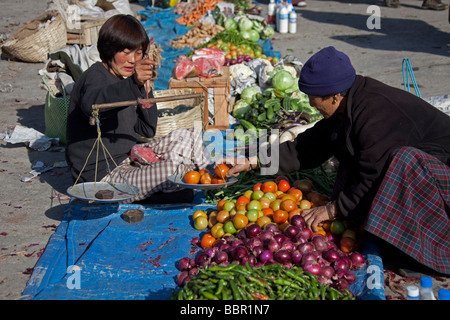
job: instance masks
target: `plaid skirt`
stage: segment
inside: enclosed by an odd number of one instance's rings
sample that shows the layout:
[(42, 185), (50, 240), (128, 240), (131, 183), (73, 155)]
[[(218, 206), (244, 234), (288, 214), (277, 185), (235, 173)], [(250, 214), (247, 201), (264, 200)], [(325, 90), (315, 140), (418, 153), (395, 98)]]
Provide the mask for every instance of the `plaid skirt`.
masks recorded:
[(399, 148), (394, 155), (381, 185), (372, 203), (364, 228), (369, 232), (383, 239), (424, 265), (444, 274), (450, 274), (450, 168), (434, 157), (415, 148), (409, 147)]
[(165, 136), (140, 145), (140, 146), (149, 148), (161, 159), (155, 162), (141, 163), (134, 161), (129, 157), (123, 161), (106, 176), (100, 181), (105, 182), (124, 183), (124, 181), (140, 189), (137, 196), (120, 203), (130, 203), (142, 200), (157, 192), (172, 192), (181, 190), (169, 181), (168, 177), (177, 173), (182, 173), (191, 169), (198, 170), (206, 167), (209, 161), (207, 155), (205, 155), (201, 132), (194, 129), (177, 129)]

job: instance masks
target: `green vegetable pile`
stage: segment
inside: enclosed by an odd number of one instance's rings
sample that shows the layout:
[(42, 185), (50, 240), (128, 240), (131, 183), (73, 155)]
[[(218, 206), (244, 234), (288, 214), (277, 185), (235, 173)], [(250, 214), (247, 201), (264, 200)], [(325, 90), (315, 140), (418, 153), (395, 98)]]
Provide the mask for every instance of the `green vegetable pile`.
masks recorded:
[(295, 266), (288, 268), (279, 264), (270, 265), (259, 267), (252, 267), (240, 265), (234, 263), (226, 267), (220, 266), (214, 266), (203, 269), (197, 275), (187, 282), (181, 290), (172, 293), (170, 300), (355, 300), (350, 291), (346, 290), (342, 292), (332, 287), (326, 285), (320, 282), (317, 277), (308, 272), (304, 272), (301, 268)]

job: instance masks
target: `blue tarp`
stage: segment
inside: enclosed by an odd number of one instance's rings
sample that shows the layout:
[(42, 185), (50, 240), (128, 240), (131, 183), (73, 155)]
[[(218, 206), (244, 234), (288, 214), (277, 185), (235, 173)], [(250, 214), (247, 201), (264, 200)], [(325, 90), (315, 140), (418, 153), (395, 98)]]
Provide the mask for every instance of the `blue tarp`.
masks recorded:
[[(172, 291), (176, 286), (175, 278), (179, 272), (176, 267), (176, 262), (184, 256), (195, 256), (191, 242), (192, 237), (202, 235), (192, 227), (192, 215), (196, 210), (209, 208), (213, 205), (204, 203), (202, 193), (198, 192), (192, 204), (151, 205), (119, 205), (113, 204), (91, 205), (83, 203), (71, 203), (66, 206), (63, 219), (55, 232), (50, 239), (43, 254), (40, 258), (23, 293), (24, 299), (49, 300), (59, 299), (68, 300), (157, 300), (168, 299)], [(380, 300), (384, 299), (382, 262), (375, 247), (368, 242), (362, 251), (367, 261), (367, 266), (356, 272), (357, 280), (351, 287), (352, 292), (360, 299), (369, 300), (375, 299)], [(138, 223), (126, 223), (120, 215), (128, 209), (141, 209), (144, 213), (144, 220)], [(372, 288), (380, 280), (382, 286)]]

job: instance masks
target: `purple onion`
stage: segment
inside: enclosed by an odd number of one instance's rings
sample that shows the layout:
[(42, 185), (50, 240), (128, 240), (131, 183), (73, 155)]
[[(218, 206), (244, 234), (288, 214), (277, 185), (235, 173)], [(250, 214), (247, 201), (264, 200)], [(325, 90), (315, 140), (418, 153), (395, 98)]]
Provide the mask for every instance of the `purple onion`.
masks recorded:
[(346, 259), (342, 258), (340, 258), (340, 259), (334, 262), (334, 268), (337, 274), (338, 271), (342, 271), (346, 272), (349, 271), (350, 266)]
[(189, 275), (191, 278), (197, 275), (199, 272), (198, 268), (194, 267), (193, 269), (192, 267), (189, 271)]
[(280, 245), (276, 239), (272, 238), (271, 240), (270, 238), (268, 245), (267, 244), (267, 249), (271, 251), (271, 252), (275, 252), (280, 249), (281, 246)]
[(286, 238), (286, 236), (285, 236), (281, 233), (274, 235), (274, 237), (273, 238), (281, 245)]
[(273, 233), (270, 231), (265, 229), (260, 233), (261, 234), (257, 237), (263, 242), (272, 238), (273, 237)]
[(288, 238), (286, 239), (285, 239), (281, 245), (281, 248), (279, 249), (282, 249), (286, 250), (290, 252), (296, 249), (296, 245)]
[(247, 258), (247, 261), (250, 267), (252, 267), (256, 264), (256, 260), (257, 261), (255, 256), (253, 254), (249, 254)]
[(356, 277), (354, 273), (350, 271), (347, 271), (343, 276), (344, 279), (348, 281), (349, 284), (354, 284), (352, 283), (356, 282)]
[(210, 261), (210, 257), (205, 252), (201, 252), (195, 259), (195, 264), (197, 265), (201, 265), (204, 261), (208, 261), (208, 262)]
[(201, 239), (200, 241), (199, 237), (193, 237), (191, 240), (192, 245), (196, 246), (200, 246), (201, 244)]
[(289, 225), (284, 231), (284, 235), (289, 238), (291, 239), (295, 237), (300, 231), (300, 228), (294, 225)]
[(341, 278), (335, 282), (334, 285), (335, 288), (341, 291), (347, 290), (349, 289), (349, 285), (348, 281), (344, 278)]
[(273, 260), (273, 255), (272, 251), (268, 250), (266, 250), (262, 252), (259, 257), (259, 260), (264, 263), (269, 261), (272, 260)]
[(340, 259), (340, 257), (338, 251), (335, 249), (331, 248), (323, 252), (322, 255), (324, 259), (330, 262), (334, 262)]
[(292, 237), (292, 242), (296, 244), (299, 244), (307, 242), (307, 241), (300, 232), (299, 234), (297, 234), (293, 239)]
[(327, 250), (328, 246), (328, 242), (326, 238), (322, 235), (319, 234), (315, 235), (314, 235), (311, 241), (314, 245), (316, 250), (318, 251), (322, 251)]
[(263, 242), (257, 237), (251, 237), (253, 238), (249, 238), (244, 241), (246, 247), (251, 250), (259, 246), (263, 246)]
[(315, 254), (312, 252), (306, 252), (305, 254), (304, 252), (301, 263), (302, 265), (312, 261), (317, 262), (317, 258)]
[(210, 258), (214, 258), (215, 254), (216, 254), (216, 250), (213, 248), (207, 248), (205, 251), (205, 252)]
[(303, 237), (307, 240), (311, 239), (312, 235), (312, 231), (308, 228), (305, 228), (301, 230), (300, 233)]
[(279, 249), (281, 250), (276, 251), (274, 255), (274, 259), (278, 262), (283, 264), (289, 262), (290, 262), (291, 258), (291, 253), (290, 255), (289, 251), (283, 249)]
[(242, 258), (247, 257), (249, 253), (248, 252), (247, 248), (243, 247), (245, 246), (240, 245), (240, 246), (235, 247), (232, 252), (233, 259), (236, 261), (240, 261)]
[(190, 280), (189, 274), (188, 271), (182, 271), (181, 273), (177, 275), (177, 284), (178, 286), (183, 287), (188, 280)]
[(252, 252), (256, 257), (260, 257), (258, 256), (265, 250), (263, 246), (257, 246), (253, 248)]
[[(230, 244), (232, 246), (230, 247), (235, 247), (240, 246), (244, 244), (243, 240), (239, 239), (236, 239), (232, 240)], [(242, 228), (241, 230), (243, 230)]]
[(293, 263), (298, 264), (296, 265), (300, 264), (302, 257), (302, 255), (298, 249), (296, 250), (294, 250), (291, 255), (291, 259)]
[(247, 237), (245, 228), (241, 229), (240, 229), (236, 235), (237, 238), (240, 239), (245, 239)]
[(178, 268), (180, 271), (184, 271), (189, 270), (190, 266), (191, 268), (190, 262), (190, 258), (186, 257), (182, 258), (178, 261)]
[(314, 275), (320, 275), (321, 269), (321, 268), (318, 263), (317, 263), (313, 261), (309, 261), (302, 266), (302, 267), (304, 271), (309, 272)]
[(218, 264), (219, 264), (228, 260), (228, 254), (226, 252), (222, 251), (218, 251), (215, 256), (214, 259), (214, 261)]
[(273, 233), (273, 234), (277, 234), (281, 232), (279, 229), (279, 227), (274, 223), (270, 223), (266, 225), (265, 224), (264, 231), (269, 231)]
[(290, 224), (295, 226), (299, 228), (299, 230), (301, 230), (305, 228), (306, 226), (305, 220), (303, 216), (299, 215), (293, 215), (290, 220)]
[(322, 269), (321, 270), (320, 275), (325, 278), (328, 279), (332, 279), (332, 278), (335, 274), (335, 273), (334, 269), (330, 266), (324, 266), (320, 268)]
[(245, 228), (246, 230), (246, 234), (248, 238), (253, 238), (257, 236), (261, 233), (262, 229), (261, 228), (258, 224), (255, 223)]
[(365, 261), (364, 256), (357, 252), (352, 252), (348, 255), (351, 260), (352, 269), (357, 270), (361, 268), (365, 265)]
[(313, 244), (309, 242), (304, 242), (306, 243), (299, 244), (297, 247), (298, 250), (303, 254), (314, 251), (314, 249), (315, 249)]

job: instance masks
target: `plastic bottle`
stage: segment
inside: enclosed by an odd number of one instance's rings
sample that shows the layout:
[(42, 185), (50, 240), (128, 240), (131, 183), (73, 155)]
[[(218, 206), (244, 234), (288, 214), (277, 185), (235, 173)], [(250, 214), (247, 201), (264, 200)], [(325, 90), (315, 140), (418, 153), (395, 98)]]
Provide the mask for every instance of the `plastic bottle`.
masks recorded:
[(289, 14), (290, 13), (293, 7), (292, 2), (292, 0), (287, 0), (286, 2), (286, 6), (288, 10)]
[(430, 277), (421, 277), (420, 282), (420, 300), (436, 300), (436, 299), (432, 290), (432, 278)]
[(450, 290), (446, 289), (440, 289), (438, 292), (438, 300), (450, 300)]
[(279, 32), (279, 27), (280, 27), (279, 23), (280, 11), (283, 5), (281, 0), (277, 0), (277, 3), (275, 9), (276, 25), (275, 30)]
[(419, 300), (419, 288), (416, 286), (408, 286), (407, 289), (407, 300)]
[(270, 0), (270, 2), (268, 6), (268, 13), (267, 24), (273, 28), (275, 29), (276, 27), (276, 7), (275, 0)]
[(283, 5), (280, 11), (280, 15), (279, 22), (280, 26), (279, 31), (281, 33), (286, 33), (288, 32), (289, 24), (289, 12), (286, 6), (284, 5)]
[(296, 12), (294, 8), (293, 7), (289, 15), (289, 25), (288, 29), (289, 33), (295, 34), (297, 30), (297, 16)]

